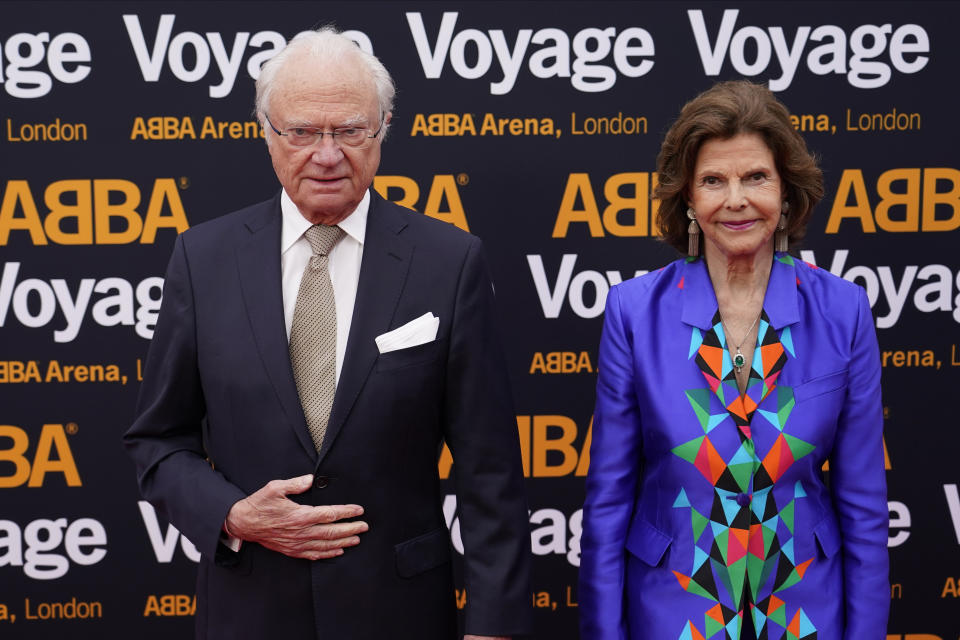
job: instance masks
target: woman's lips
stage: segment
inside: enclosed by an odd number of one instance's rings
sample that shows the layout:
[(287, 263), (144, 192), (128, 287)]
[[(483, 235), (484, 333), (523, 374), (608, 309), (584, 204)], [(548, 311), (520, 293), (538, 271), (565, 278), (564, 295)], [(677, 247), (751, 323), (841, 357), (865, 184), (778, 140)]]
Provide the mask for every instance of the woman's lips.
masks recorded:
[(740, 231), (748, 229), (752, 227), (756, 222), (756, 220), (745, 220), (747, 221), (731, 222), (726, 221), (721, 223), (724, 227), (733, 231)]

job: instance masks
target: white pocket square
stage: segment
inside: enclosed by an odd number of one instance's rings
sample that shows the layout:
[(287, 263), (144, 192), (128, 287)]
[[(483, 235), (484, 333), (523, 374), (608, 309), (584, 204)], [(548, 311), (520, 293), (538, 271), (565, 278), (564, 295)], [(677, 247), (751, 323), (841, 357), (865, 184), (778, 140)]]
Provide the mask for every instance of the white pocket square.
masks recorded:
[(436, 339), (439, 325), (439, 318), (434, 316), (432, 312), (428, 312), (423, 315), (395, 329), (376, 337), (375, 342), (381, 354), (401, 349), (409, 348), (430, 342)]

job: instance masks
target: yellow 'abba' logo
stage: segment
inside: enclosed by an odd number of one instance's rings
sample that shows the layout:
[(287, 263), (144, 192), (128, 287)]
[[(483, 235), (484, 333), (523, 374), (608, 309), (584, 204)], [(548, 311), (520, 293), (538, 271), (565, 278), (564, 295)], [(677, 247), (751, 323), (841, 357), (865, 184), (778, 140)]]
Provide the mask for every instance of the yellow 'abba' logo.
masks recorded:
[(61, 180), (46, 185), (43, 194), (43, 202), (47, 211), (42, 217), (29, 184), (26, 180), (10, 180), (6, 182), (0, 206), (0, 246), (7, 245), (13, 231), (27, 232), (33, 245), (59, 244), (70, 245), (153, 243), (160, 228), (173, 228), (178, 233), (186, 230), (189, 226), (176, 182), (171, 178), (158, 178), (153, 183), (145, 213), (141, 214), (143, 197), (139, 186), (131, 181), (117, 179)]
[(528, 374), (572, 374), (584, 372), (589, 373), (594, 371), (588, 351), (578, 352), (534, 352)]
[[(592, 416), (581, 444), (577, 444), (579, 429), (573, 419), (560, 415), (517, 415), (516, 419), (518, 428), (524, 477), (558, 477), (572, 475), (582, 477), (586, 475), (590, 462), (589, 452), (592, 439)], [(438, 464), (440, 479), (448, 479), (454, 461), (451, 452), (445, 443)]]
[[(876, 207), (872, 209), (862, 169), (846, 169), (841, 176), (826, 228), (826, 234), (838, 233), (841, 221), (848, 218), (859, 221), (862, 232), (875, 233), (878, 227), (886, 232), (946, 232), (960, 228), (960, 171), (950, 168), (899, 168), (882, 172), (877, 179), (874, 196), (879, 198)], [(945, 183), (950, 186), (948, 191), (938, 191), (939, 183)], [(949, 217), (938, 217), (938, 206), (940, 213), (949, 208)]]
[(48, 473), (61, 473), (68, 487), (78, 487), (82, 484), (63, 424), (46, 424), (42, 427), (36, 447), (32, 454), (28, 453), (30, 438), (24, 429), (11, 425), (0, 425), (0, 456), (0, 470), (8, 471), (9, 465), (4, 463), (11, 463), (14, 468), (10, 475), (0, 475), (0, 488), (11, 488), (26, 485), (32, 488), (42, 487)]
[(181, 140), (185, 138), (195, 139), (264, 139), (264, 131), (257, 120), (239, 121), (216, 121), (210, 116), (206, 116), (202, 119), (198, 134), (191, 117), (156, 116), (158, 117), (135, 117), (131, 131), (130, 140)]
[(603, 185), (603, 198), (606, 205), (601, 213), (589, 175), (585, 173), (569, 173), (552, 234), (553, 238), (566, 238), (571, 224), (580, 223), (586, 224), (590, 237), (602, 237), (607, 233), (614, 236), (628, 237), (659, 236), (655, 224), (650, 224), (660, 202), (650, 197), (657, 185), (657, 174), (645, 172), (617, 173), (606, 179)]
[(183, 594), (166, 594), (162, 595), (149, 595), (146, 601), (143, 616), (148, 617), (152, 616), (171, 617), (191, 616), (195, 615), (196, 609), (196, 596)]
[[(454, 225), (465, 231), (469, 231), (468, 225), (455, 176), (451, 174), (434, 175), (422, 211), (426, 215)], [(402, 206), (415, 210), (420, 200), (421, 187), (413, 178), (397, 175), (376, 175), (373, 182), (373, 188), (384, 198)]]

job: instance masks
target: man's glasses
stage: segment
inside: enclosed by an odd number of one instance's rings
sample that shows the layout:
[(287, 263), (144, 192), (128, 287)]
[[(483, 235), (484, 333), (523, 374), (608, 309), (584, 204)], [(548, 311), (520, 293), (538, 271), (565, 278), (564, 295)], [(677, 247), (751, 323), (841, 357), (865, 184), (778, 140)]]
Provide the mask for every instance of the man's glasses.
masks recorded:
[(291, 145), (300, 147), (314, 144), (318, 139), (322, 139), (324, 135), (330, 136), (334, 141), (348, 146), (355, 147), (362, 145), (368, 139), (377, 137), (383, 126), (383, 115), (381, 111), (380, 119), (381, 123), (375, 132), (369, 135), (369, 129), (365, 127), (357, 127), (353, 126), (336, 128), (331, 131), (324, 131), (320, 128), (300, 126), (287, 128), (282, 131), (276, 128), (272, 123), (268, 115), (264, 114), (268, 123), (276, 134), (285, 137)]

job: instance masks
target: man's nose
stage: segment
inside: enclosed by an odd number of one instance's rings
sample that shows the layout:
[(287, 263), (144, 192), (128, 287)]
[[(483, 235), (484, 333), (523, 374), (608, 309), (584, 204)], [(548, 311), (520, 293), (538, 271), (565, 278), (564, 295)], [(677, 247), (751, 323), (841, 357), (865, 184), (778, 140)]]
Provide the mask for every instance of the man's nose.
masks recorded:
[(311, 160), (318, 164), (326, 166), (332, 166), (338, 163), (342, 159), (344, 155), (340, 146), (333, 136), (326, 133), (319, 140), (315, 141), (311, 147)]

